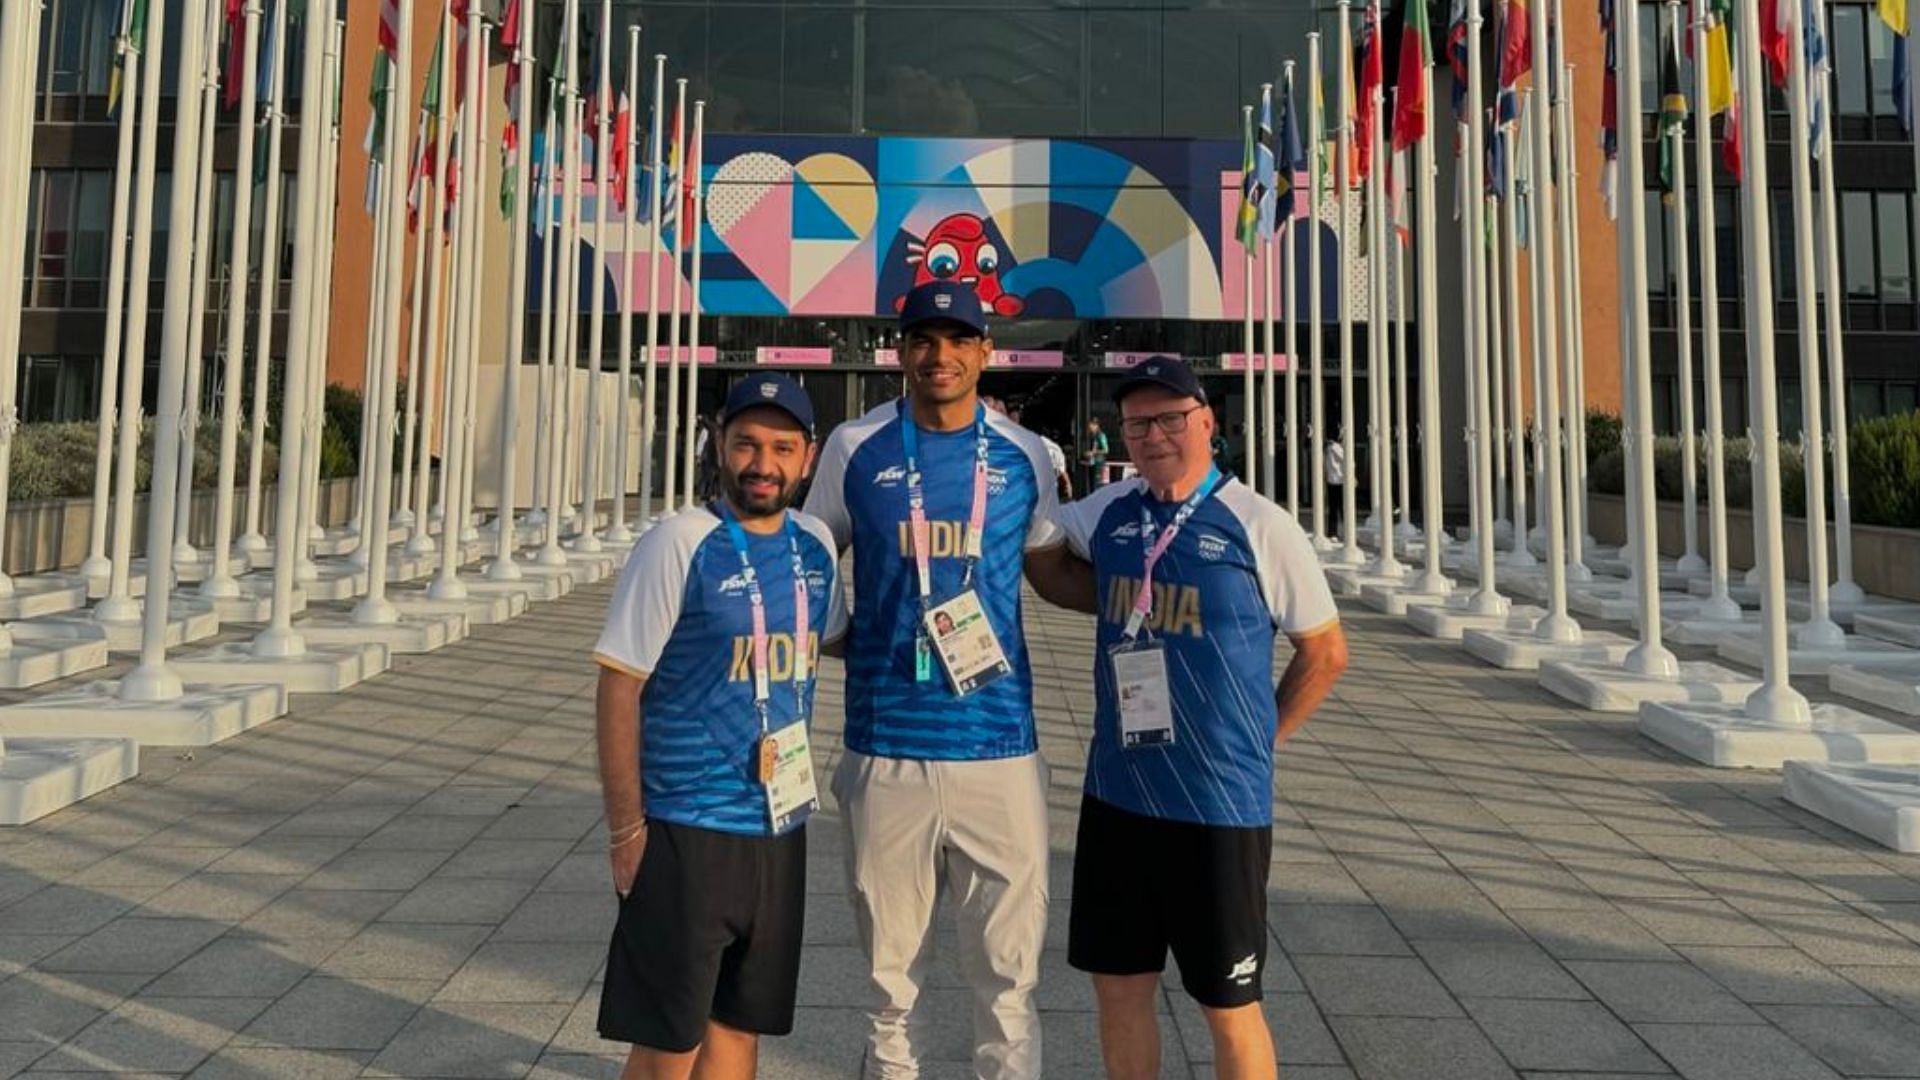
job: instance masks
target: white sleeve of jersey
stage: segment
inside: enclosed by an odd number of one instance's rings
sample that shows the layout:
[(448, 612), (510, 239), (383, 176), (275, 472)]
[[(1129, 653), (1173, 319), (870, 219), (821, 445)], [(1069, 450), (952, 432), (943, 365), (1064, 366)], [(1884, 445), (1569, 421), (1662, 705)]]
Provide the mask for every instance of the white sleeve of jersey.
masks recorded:
[(804, 511), (825, 526), (830, 548), (836, 551), (844, 549), (851, 541), (852, 525), (845, 497), (846, 469), (854, 445), (844, 424), (828, 437), (817, 461)]
[(1338, 608), (1306, 531), (1285, 511), (1237, 481), (1221, 492), (1247, 530), (1264, 596), (1275, 626), (1289, 636), (1308, 635), (1338, 622)]
[[(848, 629), (849, 615), (839, 561), (836, 557), (827, 591), (828, 599), (827, 619), (821, 639), (822, 644), (835, 641), (844, 636)], [(823, 522), (802, 512), (798, 517), (801, 526), (822, 543), (829, 553), (836, 551), (833, 535)]]
[(1094, 535), (1107, 509), (1115, 500), (1138, 489), (1142, 483), (1137, 477), (1097, 488), (1087, 496), (1061, 506), (1056, 516), (1056, 522), (1072, 552), (1081, 559), (1091, 562)]
[(1056, 545), (1064, 541), (1056, 520), (1059, 508), (1057, 480), (1051, 461), (1039, 436), (1016, 424), (1002, 414), (989, 410), (987, 414), (989, 424), (1021, 449), (1027, 457), (1033, 475), (1037, 499), (1024, 545), (1025, 550), (1036, 550)]
[(637, 543), (615, 587), (601, 634), (593, 650), (596, 662), (644, 679), (653, 671), (679, 617), (692, 556), (717, 522), (708, 511), (695, 509), (667, 519), (648, 531)]

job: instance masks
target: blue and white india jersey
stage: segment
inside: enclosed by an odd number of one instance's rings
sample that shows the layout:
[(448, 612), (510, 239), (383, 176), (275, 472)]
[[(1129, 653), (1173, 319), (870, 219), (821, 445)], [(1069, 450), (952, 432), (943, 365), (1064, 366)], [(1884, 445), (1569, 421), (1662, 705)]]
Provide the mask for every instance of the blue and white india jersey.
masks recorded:
[(1141, 637), (1160, 642), (1165, 648), (1175, 735), (1171, 745), (1122, 748), (1109, 650), (1122, 639), (1143, 575), (1142, 506), (1159, 531), (1174, 517), (1179, 504), (1158, 501), (1137, 478), (1106, 486), (1061, 510), (1059, 521), (1074, 552), (1092, 562), (1097, 578), (1096, 723), (1086, 775), (1086, 793), (1104, 802), (1144, 816), (1212, 825), (1254, 827), (1271, 824), (1276, 727), (1274, 652), (1276, 631), (1299, 637), (1334, 627), (1339, 614), (1308, 537), (1290, 514), (1230, 477), (1190, 516), (1154, 569), (1152, 607)]
[[(617, 584), (594, 656), (599, 663), (646, 679), (640, 696), (644, 809), (650, 818), (739, 834), (766, 835), (772, 831), (765, 793), (755, 778), (755, 748), (762, 731), (754, 703), (752, 607), (738, 555), (721, 520), (704, 507), (667, 518), (645, 533), (633, 550)], [(812, 710), (819, 645), (846, 632), (846, 608), (838, 579), (833, 537), (818, 520), (794, 513), (808, 593), (808, 678), (802, 703), (793, 686), (796, 619), (792, 549), (785, 531), (745, 535), (766, 608), (770, 686), (768, 725), (774, 731)]]
[[(920, 606), (910, 528), (901, 406), (891, 401), (836, 429), (826, 442), (805, 509), (825, 523), (843, 549), (851, 545), (854, 613), (847, 651), (846, 746), (869, 756), (927, 760), (985, 760), (1025, 755), (1037, 749), (1031, 706), (1031, 674), (1021, 619), (1020, 597), (1024, 552), (1061, 541), (1052, 519), (1057, 509), (1053, 472), (1040, 439), (998, 413), (987, 411), (988, 493), (985, 533), (973, 583), (1013, 673), (957, 699), (936, 662), (930, 680), (916, 680), (916, 635)], [(965, 565), (965, 541), (974, 488), (976, 428), (972, 424), (956, 432), (919, 431), (917, 438), (930, 530), (932, 602), (938, 603), (960, 591)]]

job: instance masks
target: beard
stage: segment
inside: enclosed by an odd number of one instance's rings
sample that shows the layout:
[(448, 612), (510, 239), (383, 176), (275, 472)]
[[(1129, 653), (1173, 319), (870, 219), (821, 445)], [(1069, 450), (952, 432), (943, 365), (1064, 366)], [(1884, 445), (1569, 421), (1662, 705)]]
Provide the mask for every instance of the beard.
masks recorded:
[[(791, 505), (799, 486), (797, 481), (790, 481), (776, 474), (750, 473), (735, 473), (723, 470), (722, 487), (730, 502), (743, 516), (764, 517), (780, 513)], [(772, 494), (748, 491), (747, 484), (769, 482), (777, 486)]]

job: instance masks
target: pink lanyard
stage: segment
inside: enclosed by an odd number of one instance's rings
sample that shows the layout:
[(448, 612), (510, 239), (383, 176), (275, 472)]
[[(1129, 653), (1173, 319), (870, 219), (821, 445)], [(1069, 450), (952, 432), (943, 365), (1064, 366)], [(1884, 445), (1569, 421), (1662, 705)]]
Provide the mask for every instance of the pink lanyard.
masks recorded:
[[(1123, 633), (1128, 642), (1136, 639), (1151, 611), (1153, 599), (1153, 575), (1155, 567), (1186, 522), (1212, 492), (1222, 477), (1217, 468), (1211, 468), (1205, 479), (1179, 508), (1167, 526), (1159, 532), (1145, 552), (1141, 583)], [(1151, 517), (1146, 505), (1147, 493), (1144, 487), (1139, 495), (1141, 510), (1141, 537), (1144, 544), (1153, 528)]]

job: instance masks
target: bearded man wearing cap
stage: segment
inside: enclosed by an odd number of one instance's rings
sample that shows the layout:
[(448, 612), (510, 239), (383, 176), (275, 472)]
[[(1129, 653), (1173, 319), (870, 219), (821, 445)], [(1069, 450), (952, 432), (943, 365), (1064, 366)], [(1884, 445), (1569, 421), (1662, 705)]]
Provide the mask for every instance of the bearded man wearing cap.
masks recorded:
[(599, 665), (597, 741), (618, 912), (597, 1022), (602, 1037), (633, 1044), (626, 1077), (752, 1076), (756, 1068), (758, 1036), (787, 1034), (792, 1028), (801, 949), (806, 857), (805, 821), (818, 802), (808, 735), (819, 649), (843, 635), (847, 619), (832, 535), (821, 522), (788, 508), (815, 460), (812, 406), (804, 390), (786, 376), (765, 374), (735, 385), (720, 417), (718, 458), (722, 495), (707, 506), (669, 517), (642, 536), (619, 579), (594, 656)]
[[(993, 347), (979, 300), (970, 285), (938, 280), (918, 287), (903, 301), (901, 365), (908, 394), (840, 427), (828, 438), (806, 507), (852, 555), (855, 611), (847, 647), (845, 752), (832, 785), (849, 832), (847, 867), (857, 933), (869, 961), (867, 1075), (917, 1077), (924, 1044), (921, 999), (931, 961), (935, 902), (944, 887), (957, 919), (961, 968), (972, 991), (975, 1075), (986, 1078), (1035, 1078), (1041, 1070), (1040, 1033), (1033, 997), (1045, 935), (1048, 881), (1047, 769), (1038, 752), (1019, 584), (1069, 561), (1052, 518), (1057, 506), (1051, 464), (1038, 437), (982, 404), (976, 387)], [(948, 621), (960, 632), (942, 636), (934, 628)]]
[[(1142, 362), (1116, 387), (1120, 432), (1138, 474), (1062, 508), (1058, 519), (1074, 557), (1049, 596), (1096, 616), (1095, 717), (1078, 828), (1069, 932), (1069, 963), (1093, 975), (1106, 1073), (1119, 1080), (1160, 1076), (1156, 1000), (1168, 952), (1208, 1022), (1219, 1077), (1271, 1078), (1278, 1064), (1261, 1006), (1276, 751), (1307, 722), (1346, 665), (1346, 646), (1335, 605), (1308, 537), (1289, 514), (1216, 466), (1210, 446), (1216, 423), (1198, 378), (1179, 358), (1155, 357)], [(1275, 687), (1275, 632), (1290, 641), (1293, 655)]]

